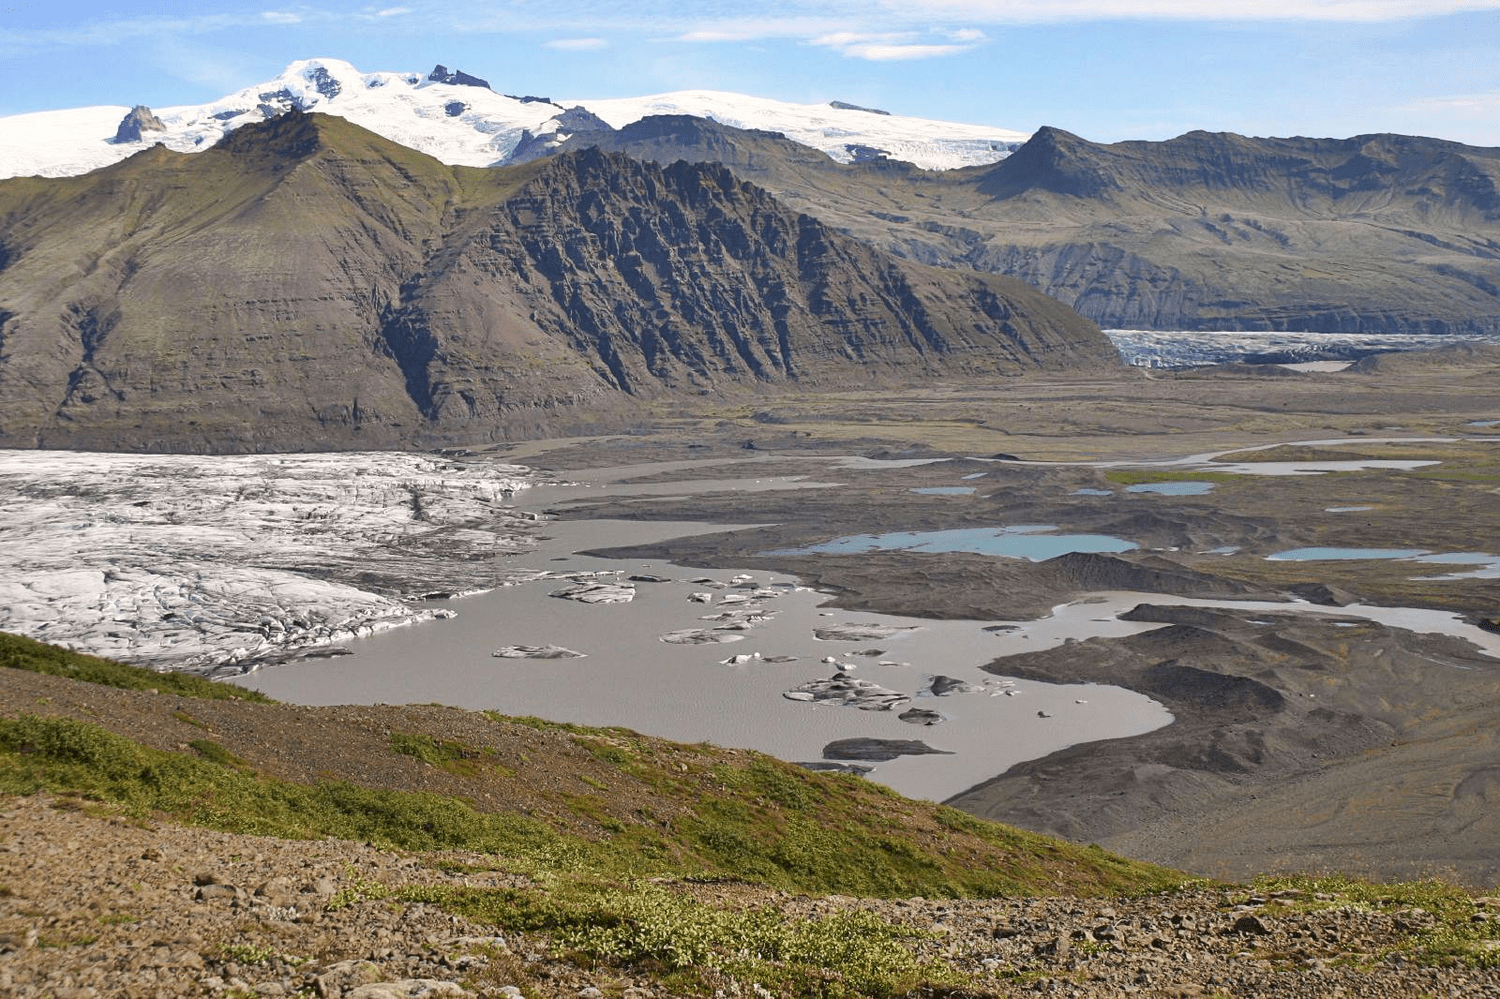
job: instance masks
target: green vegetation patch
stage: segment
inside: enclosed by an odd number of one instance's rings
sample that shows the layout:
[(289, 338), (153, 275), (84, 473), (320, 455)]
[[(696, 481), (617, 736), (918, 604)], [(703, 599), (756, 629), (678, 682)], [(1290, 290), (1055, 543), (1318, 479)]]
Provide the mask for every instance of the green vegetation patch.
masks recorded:
[(1500, 968), (1500, 912), (1482, 912), (1472, 896), (1458, 887), (1435, 879), (1387, 884), (1371, 883), (1340, 875), (1313, 878), (1302, 876), (1262, 878), (1254, 882), (1257, 893), (1274, 896), (1279, 893), (1294, 896), (1287, 906), (1307, 911), (1344, 907), (1391, 913), (1411, 928), (1406, 942), (1394, 950), (1413, 962), (1431, 965), (1459, 964), (1486, 969)]
[(473, 747), (458, 741), (437, 739), (428, 735), (393, 732), (390, 736), (391, 747), (395, 752), (410, 756), (457, 776), (476, 777), (487, 775), (515, 776), (515, 771), (498, 762), (495, 751), (487, 747)]
[(199, 739), (187, 743), (204, 760), (224, 766), (239, 766), (244, 765), (244, 760), (234, 754), (221, 744), (211, 740)]
[(641, 967), (664, 976), (677, 990), (712, 995), (726, 975), (742, 982), (753, 982), (777, 994), (826, 997), (906, 995), (960, 985), (961, 977), (944, 963), (918, 960), (906, 944), (925, 935), (858, 910), (821, 918), (792, 917), (776, 905), (726, 910), (656, 884), (575, 879), (527, 888), (482, 889), (429, 886), (390, 890), (366, 884), (362, 896), (432, 904), (508, 931), (546, 933), (555, 946), (589, 963)]
[(128, 690), (156, 690), (162, 693), (205, 699), (235, 699), (263, 703), (274, 703), (271, 699), (256, 691), (183, 673), (158, 672), (77, 653), (53, 645), (6, 633), (0, 633), (0, 666), (56, 676)]
[[(902, 798), (886, 789), (852, 777), (819, 775), (755, 754), (745, 767), (718, 765), (658, 813), (611, 814), (614, 797), (568, 795), (573, 815), (590, 816), (599, 832), (587, 837), (524, 814), (480, 812), (462, 798), (367, 788), (340, 781), (303, 785), (246, 772), (205, 739), (192, 755), (156, 751), (83, 721), (24, 717), (0, 723), (0, 793), (60, 792), (111, 803), (138, 817), (155, 813), (178, 821), (236, 832), (297, 838), (334, 837), (411, 850), (463, 849), (505, 856), (521, 867), (552, 872), (583, 871), (610, 878), (704, 877), (751, 881), (790, 891), (893, 897), (992, 897), (1039, 893), (1120, 894), (1162, 890), (1182, 884), (1183, 875)], [(411, 740), (416, 750), (443, 753), (438, 741)]]
[(291, 838), (333, 837), (363, 841), (387, 848), (418, 850), (465, 849), (555, 861), (568, 852), (566, 843), (539, 820), (512, 814), (479, 813), (461, 800), (423, 793), (382, 791), (334, 781), (308, 786), (259, 776), (230, 768), (207, 757), (218, 754), (206, 743), (203, 758), (150, 749), (90, 724), (70, 719), (46, 719), (26, 716), (0, 722), (0, 793), (71, 793), (117, 804), (136, 817), (159, 813), (177, 821), (235, 832)]

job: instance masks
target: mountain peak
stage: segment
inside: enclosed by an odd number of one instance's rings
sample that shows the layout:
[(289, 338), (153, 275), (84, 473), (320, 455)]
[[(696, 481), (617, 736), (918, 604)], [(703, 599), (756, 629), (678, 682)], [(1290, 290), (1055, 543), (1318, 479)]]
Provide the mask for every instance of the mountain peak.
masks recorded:
[[(75, 176), (126, 158), (148, 141), (159, 141), (176, 152), (195, 153), (209, 148), (234, 130), (296, 110), (337, 115), (451, 165), (486, 167), (505, 163), (527, 132), (544, 147), (557, 144), (551, 134), (593, 130), (580, 121), (586, 112), (614, 129), (659, 114), (690, 115), (738, 128), (776, 132), (843, 163), (855, 158), (850, 148), (880, 149), (892, 159), (935, 170), (986, 164), (1000, 160), (1025, 137), (1003, 129), (848, 110), (823, 104), (802, 105), (733, 93), (692, 91), (603, 100), (517, 96), (495, 93), (486, 79), (438, 63), (430, 72), (366, 72), (341, 59), (321, 57), (291, 62), (278, 76), (204, 104), (168, 107), (154, 112), (160, 131), (142, 118), (140, 132), (132, 127), (111, 142), (131, 108), (121, 105), (0, 117), (0, 176)], [(583, 108), (572, 120), (552, 121), (561, 110)]]
[(150, 131), (166, 131), (166, 127), (150, 108), (144, 105), (135, 105), (119, 124), (113, 142), (117, 144), (143, 141), (144, 133)]
[(979, 188), (982, 192), (998, 199), (1008, 198), (1024, 192), (1038, 189), (1070, 197), (1087, 198), (1101, 197), (1119, 185), (1100, 160), (1100, 154), (1108, 148), (1091, 142), (1065, 130), (1051, 126), (1042, 126), (1029, 140), (992, 170)]
[(451, 71), (441, 64), (437, 64), (433, 70), (427, 77), (428, 82), (476, 87), (488, 90), (492, 88), (487, 81), (458, 70)]

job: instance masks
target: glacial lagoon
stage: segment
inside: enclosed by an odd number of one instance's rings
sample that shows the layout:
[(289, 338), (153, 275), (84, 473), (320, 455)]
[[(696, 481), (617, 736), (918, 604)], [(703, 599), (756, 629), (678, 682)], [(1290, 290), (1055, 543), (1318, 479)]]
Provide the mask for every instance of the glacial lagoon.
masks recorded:
[[(1500, 657), (1500, 640), (1446, 613), (1393, 608), (1201, 601), (1139, 593), (1091, 594), (1031, 621), (935, 621), (837, 610), (785, 573), (701, 569), (581, 555), (588, 551), (736, 528), (732, 524), (566, 519), (570, 504), (594, 497), (679, 497), (710, 490), (749, 491), (826, 488), (810, 476), (753, 477), (764, 455), (732, 462), (682, 462), (599, 470), (566, 484), (544, 485), (522, 468), (397, 455), (313, 455), (175, 459), (19, 452), (0, 456), (12, 528), (5, 547), (11, 630), (59, 635), (83, 648), (198, 658), (226, 655), (245, 641), (262, 645), (239, 669), (261, 662), (298, 628), (302, 646), (337, 653), (247, 672), (236, 681), (298, 704), (442, 702), (587, 724), (618, 724), (671, 738), (756, 748), (793, 761), (822, 762), (824, 745), (839, 739), (920, 739), (941, 754), (879, 761), (870, 777), (916, 796), (943, 799), (1020, 763), (1077, 743), (1141, 733), (1171, 722), (1162, 705), (1119, 687), (1033, 683), (993, 676), (979, 669), (997, 658), (1094, 637), (1122, 637), (1159, 626), (1117, 619), (1140, 602), (1366, 617), (1389, 625), (1456, 635)], [(852, 536), (814, 546), (828, 551), (976, 551), (999, 558), (1044, 559), (1071, 551), (1130, 551), (1130, 538), (1069, 534), (1041, 523), (979, 529)], [(498, 588), (468, 596), (403, 604), (320, 577), (312, 567), (420, 571), (423, 578), (482, 564)], [(1413, 561), (1476, 567), (1451, 578), (1500, 572), (1493, 555), (1416, 553)], [(898, 702), (892, 710), (861, 710), (808, 693), (838, 688)], [(816, 460), (811, 471), (885, 469), (897, 462)], [(695, 463), (719, 478), (642, 482), (658, 472), (689, 476)], [(553, 646), (576, 658), (519, 658)], [(430, 520), (416, 521), (409, 512), (419, 492)], [(476, 516), (491, 519), (492, 531), (461, 527)]]
[[(940, 621), (828, 609), (827, 596), (800, 586), (793, 576), (759, 570), (703, 570), (663, 563), (613, 560), (580, 552), (734, 529), (734, 525), (563, 519), (546, 523), (536, 550), (518, 559), (545, 576), (485, 593), (428, 605), (458, 612), (455, 617), (346, 642), (349, 654), (265, 668), (234, 679), (279, 699), (305, 704), (437, 702), (590, 725), (619, 725), (677, 740), (753, 748), (793, 761), (822, 762), (824, 746), (839, 739), (922, 740), (940, 753), (878, 762), (870, 777), (911, 796), (944, 799), (1020, 763), (1083, 741), (1137, 735), (1169, 723), (1172, 717), (1158, 702), (1122, 688), (1094, 685), (1054, 685), (994, 677), (979, 668), (1000, 656), (1050, 647), (1087, 635), (1126, 636), (1160, 625), (1120, 621), (1114, 615), (1140, 601), (1132, 598), (1107, 611), (1089, 600), (1061, 606), (1039, 621)], [(628, 495), (680, 493), (693, 483), (631, 483), (614, 475), (648, 476), (661, 466), (591, 472), (583, 482), (530, 489), (517, 497), (532, 509), (555, 509), (609, 489)], [(907, 699), (892, 710), (870, 710), (787, 697), (811, 682), (833, 678), (863, 681)], [(626, 602), (590, 604), (554, 596), (568, 576), (617, 582), (632, 592)], [(496, 650), (561, 646), (577, 658), (499, 658)], [(929, 708), (944, 720), (931, 726), (902, 721), (900, 715), (912, 707)], [(716, 630), (727, 622), (731, 629), (702, 644), (677, 644), (678, 635)], [(939, 676), (959, 681), (950, 694), (932, 693)], [(702, 480), (716, 489), (768, 480)], [(816, 632), (884, 636), (819, 639)], [(1046, 543), (1068, 547), (1061, 534)]]

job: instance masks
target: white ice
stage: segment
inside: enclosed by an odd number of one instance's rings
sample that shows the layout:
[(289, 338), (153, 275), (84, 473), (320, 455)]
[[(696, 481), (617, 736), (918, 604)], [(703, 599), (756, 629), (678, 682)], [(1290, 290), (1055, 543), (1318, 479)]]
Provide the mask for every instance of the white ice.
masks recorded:
[(527, 524), (503, 501), (506, 491), (527, 487), (531, 474), (520, 466), (460, 462), (424, 455), (382, 453), (202, 457), (0, 450), (0, 629), (122, 660), (180, 669), (251, 663), (444, 614), (410, 608), (402, 600), (428, 592), (473, 592), (511, 581), (494, 557), (531, 547)]

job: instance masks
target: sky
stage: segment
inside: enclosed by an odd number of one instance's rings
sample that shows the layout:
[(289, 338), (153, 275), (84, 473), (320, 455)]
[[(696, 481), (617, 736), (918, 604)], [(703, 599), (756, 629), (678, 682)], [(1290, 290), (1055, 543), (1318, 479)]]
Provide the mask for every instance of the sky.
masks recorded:
[(487, 79), (496, 91), (564, 100), (636, 96), (686, 89), (724, 90), (801, 103), (841, 100), (902, 114), (1030, 131), (1046, 123), (1100, 142), (1167, 138), (1196, 128), (1254, 135), (1341, 137), (1395, 131), (1500, 147), (1500, 0), (773, 0), (757, 3), (728, 0), (445, 0), (311, 0), (100, 2), (0, 0), (0, 115), (100, 104), (164, 106), (205, 102), (275, 77), (294, 59), (341, 58), (366, 71), (428, 71), (437, 63)]

